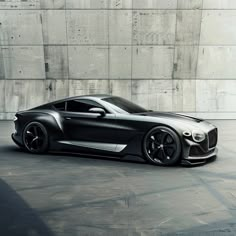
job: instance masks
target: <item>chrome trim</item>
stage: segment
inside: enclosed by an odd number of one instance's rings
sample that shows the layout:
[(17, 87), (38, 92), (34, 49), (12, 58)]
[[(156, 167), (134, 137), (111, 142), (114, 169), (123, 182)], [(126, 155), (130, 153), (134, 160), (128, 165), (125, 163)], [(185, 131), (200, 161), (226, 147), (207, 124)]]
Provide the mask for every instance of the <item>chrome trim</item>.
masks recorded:
[(58, 113), (48, 113), (52, 116), (53, 116), (57, 124), (62, 131), (62, 128), (60, 116)]
[(119, 144), (105, 143), (92, 142), (82, 141), (58, 141), (58, 143), (69, 145), (77, 146), (82, 147), (94, 149), (107, 151), (116, 152), (120, 152), (128, 145), (123, 144)]
[(189, 131), (184, 131), (183, 134), (185, 137), (191, 137), (192, 135), (193, 134)]
[(117, 144), (115, 152), (119, 152), (123, 151), (126, 147), (128, 145), (122, 144)]

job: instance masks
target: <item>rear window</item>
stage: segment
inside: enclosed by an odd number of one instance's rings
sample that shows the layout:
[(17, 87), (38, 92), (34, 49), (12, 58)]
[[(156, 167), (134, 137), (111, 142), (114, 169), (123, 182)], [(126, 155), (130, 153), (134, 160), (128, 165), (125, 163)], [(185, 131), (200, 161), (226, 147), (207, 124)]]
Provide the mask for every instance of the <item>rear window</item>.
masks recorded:
[(65, 111), (66, 109), (66, 102), (59, 102), (61, 103), (54, 104), (54, 106), (57, 110), (61, 111)]

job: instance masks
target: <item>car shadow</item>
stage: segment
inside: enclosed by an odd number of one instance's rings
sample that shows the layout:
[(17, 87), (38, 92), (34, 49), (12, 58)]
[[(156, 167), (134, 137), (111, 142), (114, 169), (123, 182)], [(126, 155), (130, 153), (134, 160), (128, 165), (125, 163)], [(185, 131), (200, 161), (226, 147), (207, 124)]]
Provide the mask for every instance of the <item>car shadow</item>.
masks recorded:
[(128, 155), (122, 158), (110, 156), (106, 156), (96, 155), (81, 153), (65, 152), (61, 152), (55, 151), (44, 154), (33, 154), (29, 153), (23, 149), (13, 145), (8, 145), (10, 146), (1, 147), (1, 151), (8, 154), (14, 154), (22, 155), (26, 157), (32, 158), (36, 156), (45, 159), (52, 160), (52, 158), (57, 159), (63, 159), (77, 162), (79, 157), (79, 161), (84, 161), (88, 162), (92, 160), (99, 160), (104, 162), (108, 164), (109, 162), (112, 163), (134, 164), (158, 168), (187, 168), (200, 167), (215, 161), (217, 157), (214, 157), (209, 160), (205, 163), (190, 166), (188, 165), (181, 165), (179, 162), (177, 165), (171, 166), (158, 166), (153, 164), (149, 164), (149, 163), (138, 156)]
[(143, 159), (137, 156), (127, 156), (123, 158), (116, 157), (110, 156), (95, 155), (91, 154), (79, 153), (60, 151), (51, 151), (45, 154), (32, 154), (28, 152), (23, 149), (13, 145), (7, 145), (9, 146), (0, 147), (1, 152), (9, 155), (10, 154), (14, 154), (24, 155), (24, 157), (28, 156), (29, 157), (35, 157), (35, 156), (44, 158), (48, 158), (55, 157), (55, 158), (59, 157), (63, 157), (67, 158), (72, 157), (70, 158), (78, 157), (82, 159), (86, 159), (89, 160), (89, 159), (109, 161), (120, 162), (136, 163), (139, 164), (146, 163)]
[(20, 236), (33, 235), (52, 236), (54, 235), (47, 225), (46, 225), (38, 215), (36, 211), (29, 206), (14, 189), (13, 189), (4, 181), (0, 178), (0, 188), (1, 192), (0, 197), (0, 236)]

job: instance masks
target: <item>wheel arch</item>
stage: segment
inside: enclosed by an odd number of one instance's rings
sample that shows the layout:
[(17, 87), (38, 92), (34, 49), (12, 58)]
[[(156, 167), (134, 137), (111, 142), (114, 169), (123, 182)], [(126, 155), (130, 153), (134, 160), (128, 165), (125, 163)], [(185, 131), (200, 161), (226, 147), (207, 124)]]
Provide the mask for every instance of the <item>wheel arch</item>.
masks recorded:
[(58, 138), (63, 137), (63, 131), (60, 120), (60, 116), (56, 117), (56, 114), (46, 113), (48, 112), (33, 112), (31, 113), (27, 113), (27, 116), (24, 117), (25, 121), (22, 130), (21, 138), (23, 138), (23, 133), (25, 129), (30, 123), (34, 122), (38, 122), (42, 124), (46, 129), (48, 133), (49, 139), (49, 147), (53, 141)]
[(142, 144), (141, 142), (142, 147), (142, 151), (145, 158), (146, 160), (147, 158), (144, 154), (144, 143), (145, 139), (148, 134), (149, 133), (155, 128), (161, 127), (165, 127), (171, 129), (178, 137), (181, 145), (180, 148), (181, 148), (180, 151), (180, 156), (179, 161), (181, 161), (184, 147), (183, 136), (182, 138), (181, 133), (179, 129), (172, 126), (168, 124), (163, 123), (159, 123), (157, 124), (153, 124), (144, 134), (142, 138)]
[(182, 145), (182, 138), (181, 133), (179, 129), (172, 126), (168, 124), (160, 123), (156, 123), (158, 124), (154, 124), (150, 127), (149, 128), (146, 132), (144, 132), (142, 140), (142, 144), (147, 134), (153, 129), (157, 127), (163, 126), (168, 128), (175, 132), (178, 136), (181, 143), (181, 147)]

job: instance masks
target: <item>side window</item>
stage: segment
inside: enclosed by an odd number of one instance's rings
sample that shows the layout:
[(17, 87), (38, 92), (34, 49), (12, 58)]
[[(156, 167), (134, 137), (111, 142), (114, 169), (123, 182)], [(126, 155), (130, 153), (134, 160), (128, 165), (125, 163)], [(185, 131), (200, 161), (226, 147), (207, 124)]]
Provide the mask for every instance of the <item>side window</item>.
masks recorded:
[(91, 100), (83, 99), (79, 99), (81, 100), (72, 100), (67, 102), (67, 111), (74, 112), (89, 112), (89, 109), (94, 108), (102, 108), (104, 109), (101, 105)]
[(59, 102), (61, 103), (54, 104), (54, 106), (57, 110), (61, 111), (65, 111), (66, 109), (66, 102)]

